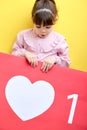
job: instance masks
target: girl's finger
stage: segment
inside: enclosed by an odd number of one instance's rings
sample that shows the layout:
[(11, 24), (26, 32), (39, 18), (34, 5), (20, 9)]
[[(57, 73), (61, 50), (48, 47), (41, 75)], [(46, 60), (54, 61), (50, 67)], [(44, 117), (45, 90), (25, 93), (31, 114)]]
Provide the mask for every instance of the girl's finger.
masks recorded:
[(45, 71), (46, 67), (46, 63), (44, 61), (41, 68), (42, 71)]

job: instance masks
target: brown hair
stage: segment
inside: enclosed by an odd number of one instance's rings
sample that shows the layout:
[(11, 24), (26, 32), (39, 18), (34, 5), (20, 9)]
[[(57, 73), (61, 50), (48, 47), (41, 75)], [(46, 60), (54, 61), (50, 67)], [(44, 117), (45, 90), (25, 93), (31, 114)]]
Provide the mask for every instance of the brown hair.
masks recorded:
[(54, 0), (36, 0), (32, 10), (32, 19), (35, 24), (39, 25), (43, 24), (44, 26), (47, 25), (53, 25), (55, 23), (57, 15), (58, 15), (58, 13), (55, 2)]

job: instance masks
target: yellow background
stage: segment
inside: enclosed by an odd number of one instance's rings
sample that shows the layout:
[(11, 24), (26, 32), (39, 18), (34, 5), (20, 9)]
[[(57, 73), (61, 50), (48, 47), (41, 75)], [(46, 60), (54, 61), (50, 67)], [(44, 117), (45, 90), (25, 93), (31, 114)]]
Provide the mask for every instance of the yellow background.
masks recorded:
[[(55, 31), (56, 31), (62, 34), (66, 37), (69, 47), (69, 52), (70, 58), (72, 62), (70, 67), (77, 70), (85, 71), (87, 72), (87, 32), (87, 0), (54, 0), (56, 1), (59, 12), (59, 19), (55, 26), (54, 27)], [(9, 53), (10, 55), (12, 47), (12, 46), (15, 40), (17, 33), (22, 30), (32, 27), (33, 27), (32, 21), (31, 18), (31, 10), (35, 0), (0, 0), (0, 52)]]

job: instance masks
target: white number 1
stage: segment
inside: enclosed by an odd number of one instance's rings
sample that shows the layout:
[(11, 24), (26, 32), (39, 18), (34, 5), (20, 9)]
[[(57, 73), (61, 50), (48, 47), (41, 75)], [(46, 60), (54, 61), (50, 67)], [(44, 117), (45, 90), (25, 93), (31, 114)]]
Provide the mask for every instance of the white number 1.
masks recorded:
[(68, 123), (71, 124), (72, 124), (73, 119), (75, 110), (78, 97), (78, 94), (71, 94), (73, 95), (69, 95), (68, 98), (69, 99), (73, 98), (72, 104), (69, 116)]

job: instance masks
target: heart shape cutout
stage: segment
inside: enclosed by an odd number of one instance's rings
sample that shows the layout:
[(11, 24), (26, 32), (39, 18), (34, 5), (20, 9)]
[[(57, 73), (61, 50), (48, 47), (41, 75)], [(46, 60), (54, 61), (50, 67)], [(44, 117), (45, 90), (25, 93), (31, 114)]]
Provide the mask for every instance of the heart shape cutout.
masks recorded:
[(51, 84), (45, 81), (43, 81), (41, 80), (36, 82), (32, 84), (30, 80), (27, 77), (23, 76), (15, 76), (11, 78), (8, 82), (6, 86), (5, 93), (7, 101), (11, 108), (20, 119), (24, 121), (29, 120), (36, 117), (40, 115), (50, 108), (54, 100), (55, 93), (53, 88)]

